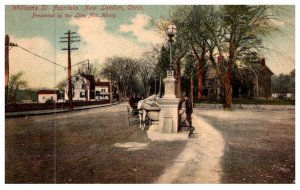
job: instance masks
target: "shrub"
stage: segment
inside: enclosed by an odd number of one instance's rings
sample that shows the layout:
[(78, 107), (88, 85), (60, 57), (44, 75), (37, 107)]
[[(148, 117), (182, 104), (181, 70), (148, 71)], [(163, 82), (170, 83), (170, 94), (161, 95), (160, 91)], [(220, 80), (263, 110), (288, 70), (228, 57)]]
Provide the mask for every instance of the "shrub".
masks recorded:
[(52, 99), (47, 99), (45, 102), (45, 104), (54, 104), (56, 102)]

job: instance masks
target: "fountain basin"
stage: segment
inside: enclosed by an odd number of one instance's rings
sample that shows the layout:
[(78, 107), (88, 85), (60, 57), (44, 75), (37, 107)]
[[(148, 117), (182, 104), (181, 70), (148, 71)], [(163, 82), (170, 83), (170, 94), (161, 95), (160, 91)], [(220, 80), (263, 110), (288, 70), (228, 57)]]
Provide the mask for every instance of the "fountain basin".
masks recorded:
[(159, 116), (160, 108), (156, 109), (150, 110), (146, 110), (147, 114), (148, 117), (153, 121), (158, 121), (159, 120)]

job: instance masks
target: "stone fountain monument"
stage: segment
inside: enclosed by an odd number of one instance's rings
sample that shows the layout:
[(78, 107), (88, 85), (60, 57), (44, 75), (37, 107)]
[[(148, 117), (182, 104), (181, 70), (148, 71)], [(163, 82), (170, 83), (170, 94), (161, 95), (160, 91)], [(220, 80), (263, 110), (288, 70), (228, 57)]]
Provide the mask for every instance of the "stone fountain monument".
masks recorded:
[(159, 103), (160, 105), (161, 110), (159, 114), (159, 123), (158, 130), (159, 132), (168, 133), (177, 133), (178, 129), (178, 106), (179, 100), (175, 95), (175, 84), (174, 71), (172, 70), (168, 70), (167, 73), (167, 77), (162, 81), (164, 81), (165, 89), (165, 93), (163, 97), (161, 98)]
[(174, 42), (173, 38), (176, 32), (176, 26), (172, 24), (167, 27), (166, 33), (169, 38), (170, 54), (170, 63), (169, 68), (167, 71), (167, 77), (163, 80), (165, 87), (165, 92), (163, 97), (159, 100), (160, 110), (159, 112), (155, 112), (158, 114), (158, 121), (154, 122), (152, 126), (149, 129), (154, 132), (162, 134), (163, 133), (177, 133), (178, 131), (178, 106), (179, 100), (180, 99), (176, 98), (175, 91), (175, 83), (174, 72), (172, 68), (172, 53), (171, 49), (172, 45), (172, 42)]

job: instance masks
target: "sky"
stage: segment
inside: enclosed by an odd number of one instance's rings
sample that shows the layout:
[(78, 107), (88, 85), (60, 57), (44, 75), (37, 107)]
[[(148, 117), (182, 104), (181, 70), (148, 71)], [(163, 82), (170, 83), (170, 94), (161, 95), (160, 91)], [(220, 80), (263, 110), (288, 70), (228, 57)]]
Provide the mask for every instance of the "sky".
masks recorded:
[[(45, 7), (41, 5), (37, 6), (38, 10), (14, 10), (13, 6), (6, 5), (5, 8), (5, 34), (10, 35), (10, 41), (48, 59), (66, 67), (67, 65), (67, 51), (60, 50), (66, 47), (66, 43), (60, 43), (60, 37), (66, 36), (65, 33), (69, 30), (76, 33), (80, 38), (80, 42), (73, 43), (72, 46), (79, 49), (72, 51), (72, 65), (84, 60), (89, 59), (91, 64), (100, 70), (106, 58), (116, 55), (134, 58), (141, 58), (144, 52), (150, 49), (152, 44), (163, 43), (166, 41), (165, 36), (156, 32), (151, 26), (150, 22), (168, 14), (172, 6), (164, 5), (145, 5), (133, 7), (125, 5), (117, 5), (112, 7), (98, 5), (86, 7), (77, 5), (78, 10), (59, 10), (63, 7), (56, 7), (52, 5)], [(9, 50), (10, 56), (10, 75), (20, 71), (24, 71), (24, 79), (28, 81), (29, 86), (35, 88), (54, 88), (59, 82), (67, 77), (67, 71), (33, 55), (18, 47), (14, 47)], [(278, 52), (262, 52), (267, 64), (275, 74), (284, 73), (288, 73), (294, 69), (295, 65), (295, 13), (294, 6), (286, 6), (288, 17), (285, 22), (278, 23), (283, 32), (272, 36), (264, 41), (270, 48)], [(93, 17), (94, 13), (101, 17)], [(55, 17), (46, 17), (50, 15)], [(78, 69), (75, 66), (73, 70)]]

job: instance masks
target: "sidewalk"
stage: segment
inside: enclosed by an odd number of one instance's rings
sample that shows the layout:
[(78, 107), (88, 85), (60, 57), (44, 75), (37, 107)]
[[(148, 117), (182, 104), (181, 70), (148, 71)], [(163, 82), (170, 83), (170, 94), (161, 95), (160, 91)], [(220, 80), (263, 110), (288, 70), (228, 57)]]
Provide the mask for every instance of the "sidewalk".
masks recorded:
[(174, 162), (170, 167), (166, 168), (164, 172), (154, 183), (163, 184), (189, 184), (193, 183), (200, 184), (216, 184), (221, 183), (221, 178), (222, 172), (221, 163), (225, 146), (224, 140), (220, 132), (215, 129), (210, 125), (203, 120), (199, 115), (193, 114), (193, 126), (196, 128), (195, 133), (199, 136), (195, 138), (189, 138), (188, 142), (185, 148), (181, 154), (177, 156)]
[[(67, 112), (74, 111), (78, 111), (82, 110), (95, 108), (102, 107), (110, 106), (112, 105), (110, 104), (103, 104), (99, 105), (94, 105), (78, 107), (73, 108), (73, 110), (65, 109), (61, 109), (43, 110), (25, 111), (15, 112), (11, 112), (5, 113), (5, 118), (23, 117), (29, 116), (40, 115), (51, 114)], [(116, 102), (112, 104), (113, 105), (115, 105), (119, 103), (120, 102)]]

